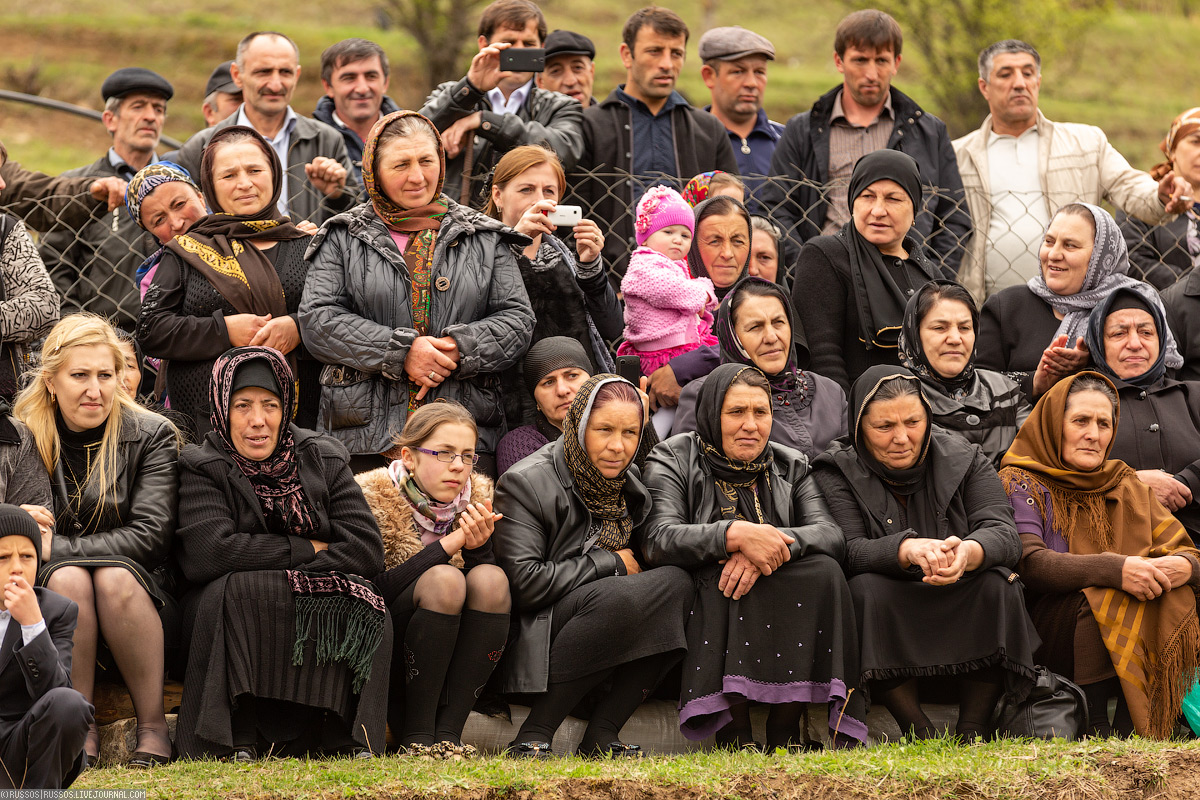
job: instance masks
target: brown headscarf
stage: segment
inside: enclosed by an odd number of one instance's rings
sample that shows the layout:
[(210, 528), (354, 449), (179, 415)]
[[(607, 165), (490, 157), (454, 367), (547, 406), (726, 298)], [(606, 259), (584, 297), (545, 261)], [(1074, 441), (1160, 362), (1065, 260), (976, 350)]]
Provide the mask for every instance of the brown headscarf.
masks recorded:
[(1168, 132), (1160, 144), (1160, 149), (1166, 157), (1165, 161), (1154, 166), (1149, 173), (1157, 181), (1161, 179), (1174, 168), (1173, 159), (1175, 147), (1180, 140), (1200, 128), (1200, 107), (1195, 107), (1183, 112), (1175, 118)]
[[(1026, 489), (1045, 519), (1045, 495), (1049, 496), (1055, 524), (1073, 554), (1117, 553), (1148, 558), (1183, 554), (1200, 555), (1184, 529), (1126, 463), (1107, 458), (1113, 445), (1111, 440), (1102, 465), (1086, 473), (1065, 464), (1060, 448), (1070, 386), (1085, 375), (1113, 384), (1096, 372), (1084, 371), (1059, 382), (1039, 400), (1003, 460), (999, 475), (1010, 497), (1016, 488)], [(1084, 591), (1120, 681), (1137, 733), (1166, 739), (1172, 731), (1184, 697), (1194, 683), (1200, 663), (1200, 622), (1197, 618), (1195, 593), (1182, 587), (1145, 603), (1116, 588), (1087, 587)], [(1115, 429), (1119, 410), (1114, 406), (1113, 419)]]
[[(199, 271), (239, 313), (270, 314), (274, 318), (288, 314), (282, 286), (277, 273), (269, 258), (255, 246), (245, 244), (243, 240), (279, 241), (308, 237), (277, 210), (282, 184), (282, 168), (275, 150), (252, 128), (234, 125), (216, 132), (204, 149), (200, 170), (201, 190), (213, 212), (197, 221), (188, 232), (174, 238), (165, 245), (191, 267)], [(272, 197), (261, 210), (251, 215), (236, 215), (226, 212), (220, 205), (214, 189), (214, 155), (219, 144), (230, 138), (247, 135), (264, 153), (272, 172)]]

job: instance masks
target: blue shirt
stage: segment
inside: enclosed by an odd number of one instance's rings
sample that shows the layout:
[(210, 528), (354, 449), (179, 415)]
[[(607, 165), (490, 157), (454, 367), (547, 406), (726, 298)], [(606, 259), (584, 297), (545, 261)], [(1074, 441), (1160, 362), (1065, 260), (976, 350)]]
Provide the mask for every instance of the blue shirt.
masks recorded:
[[(740, 175), (747, 188), (747, 208), (753, 214), (766, 215), (766, 211), (757, 198), (765, 181), (765, 176), (769, 176), (773, 153), (784, 130), (783, 124), (769, 120), (765, 111), (760, 109), (753, 129), (745, 139), (732, 131), (728, 132)], [(711, 104), (704, 109), (711, 112)]]
[(690, 176), (677, 176), (677, 163), (673, 133), (672, 110), (678, 106), (688, 106), (687, 102), (678, 92), (673, 91), (657, 114), (653, 114), (643, 102), (627, 94), (623, 84), (616, 89), (616, 97), (631, 108), (633, 150), (631, 158), (631, 169), (635, 182), (633, 199), (636, 204), (645, 190), (656, 183), (663, 183), (662, 177), (667, 176), (687, 180)]

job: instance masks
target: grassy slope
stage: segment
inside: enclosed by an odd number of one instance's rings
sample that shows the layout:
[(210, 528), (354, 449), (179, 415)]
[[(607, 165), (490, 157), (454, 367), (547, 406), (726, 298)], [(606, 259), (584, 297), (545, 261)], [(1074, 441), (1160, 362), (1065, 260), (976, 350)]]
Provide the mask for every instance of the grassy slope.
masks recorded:
[(517, 763), (496, 757), (454, 764), (416, 762), (397, 756), (371, 762), (278, 760), (243, 767), (211, 763), (178, 764), (148, 773), (115, 768), (88, 772), (73, 789), (146, 789), (148, 798), (216, 798), (367, 797), (404, 798), (433, 795), (466, 798), (499, 797), (565, 797), (692, 798), (723, 795), (748, 798), (835, 797), (913, 798), (922, 797), (1009, 798), (1091, 798), (1124, 797), (1129, 789), (1162, 789), (1162, 798), (1195, 796), (1195, 767), (1200, 761), (1200, 746), (1133, 741), (1020, 743), (1004, 742), (963, 748), (939, 739), (919, 744), (882, 746), (863, 751), (820, 753), (795, 757), (713, 753), (622, 763), (604, 763), (561, 758), (544, 764)]
[[(0, 88), (14, 88), (6, 72), (21, 74), (37, 63), (44, 95), (99, 108), (98, 85), (114, 68), (137, 63), (157, 70), (173, 81), (177, 90), (166, 133), (182, 139), (202, 125), (199, 109), (204, 83), (215, 62), (231, 57), (235, 41), (249, 29), (279, 28), (296, 37), (301, 47), (304, 72), (294, 105), (303, 112), (310, 112), (320, 94), (319, 53), (328, 43), (357, 34), (381, 42), (393, 61), (392, 95), (404, 106), (418, 106), (424, 97), (412, 79), (419, 57), (411, 38), (398, 30), (384, 31), (373, 25), (375, 0), (208, 0), (160, 0), (147, 15), (144, 0), (13, 0), (0, 6)], [(1200, 37), (1200, 18), (1166, 17), (1138, 12), (1116, 12), (1101, 26), (1079, 37), (1073, 59), (1046, 65), (1042, 106), (1050, 117), (1099, 124), (1133, 164), (1145, 168), (1158, 160), (1156, 145), (1175, 113), (1196, 103), (1190, 60), (1169, 55), (1191, 52)], [(769, 35), (780, 57), (772, 67), (767, 111), (781, 121), (808, 107), (819, 94), (839, 81), (831, 60), (832, 31), (842, 12), (837, 3), (781, 2), (767, 5), (749, 0), (717, 0), (716, 24), (741, 24)], [(107, 138), (99, 123), (0, 101), (0, 134), (17, 160), (52, 172), (90, 162), (106, 147)], [(601, 0), (552, 0), (542, 3), (553, 26), (588, 31), (599, 47), (597, 89), (602, 93), (624, 77), (616, 53), (622, 20), (641, 2), (612, 3)], [(897, 84), (922, 101), (920, 53), (908, 51)], [(708, 98), (700, 79), (694, 34), (682, 89), (696, 102)], [(700, 0), (684, 0), (670, 4), (699, 30)]]

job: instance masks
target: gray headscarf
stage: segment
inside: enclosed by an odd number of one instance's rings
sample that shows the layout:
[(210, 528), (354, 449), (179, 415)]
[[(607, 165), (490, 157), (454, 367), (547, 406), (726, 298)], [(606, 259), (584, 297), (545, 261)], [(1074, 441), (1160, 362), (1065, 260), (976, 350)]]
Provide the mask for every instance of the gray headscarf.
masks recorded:
[[(1136, 294), (1157, 307), (1165, 319), (1165, 311), (1157, 291), (1148, 284), (1126, 275), (1129, 265), (1127, 245), (1117, 224), (1111, 215), (1103, 209), (1089, 203), (1079, 203), (1091, 212), (1095, 225), (1095, 240), (1081, 289), (1073, 295), (1060, 295), (1053, 292), (1047, 285), (1041, 271), (1026, 283), (1032, 292), (1064, 316), (1054, 336), (1067, 335), (1068, 347), (1073, 347), (1077, 339), (1086, 335), (1088, 318), (1092, 309), (1112, 293), (1123, 288)], [(1172, 334), (1168, 327), (1165, 339), (1165, 364), (1173, 370), (1184, 364)]]

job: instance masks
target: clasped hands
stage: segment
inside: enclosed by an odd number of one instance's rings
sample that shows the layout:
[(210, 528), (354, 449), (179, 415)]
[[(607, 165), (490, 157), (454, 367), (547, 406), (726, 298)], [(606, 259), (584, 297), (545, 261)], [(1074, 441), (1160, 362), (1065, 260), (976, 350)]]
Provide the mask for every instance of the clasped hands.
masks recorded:
[(751, 523), (739, 520), (732, 523), (726, 533), (726, 547), (729, 557), (719, 562), (724, 565), (718, 587), (725, 597), (737, 600), (748, 593), (760, 576), (768, 576), (791, 558), (790, 545), (796, 540), (771, 525)]
[(965, 573), (979, 568), (983, 562), (984, 552), (982, 546), (974, 540), (964, 540), (956, 536), (951, 536), (945, 539), (909, 538), (902, 541), (898, 550), (899, 563), (903, 567), (918, 566), (923, 572), (922, 582), (943, 587), (957, 582)]

